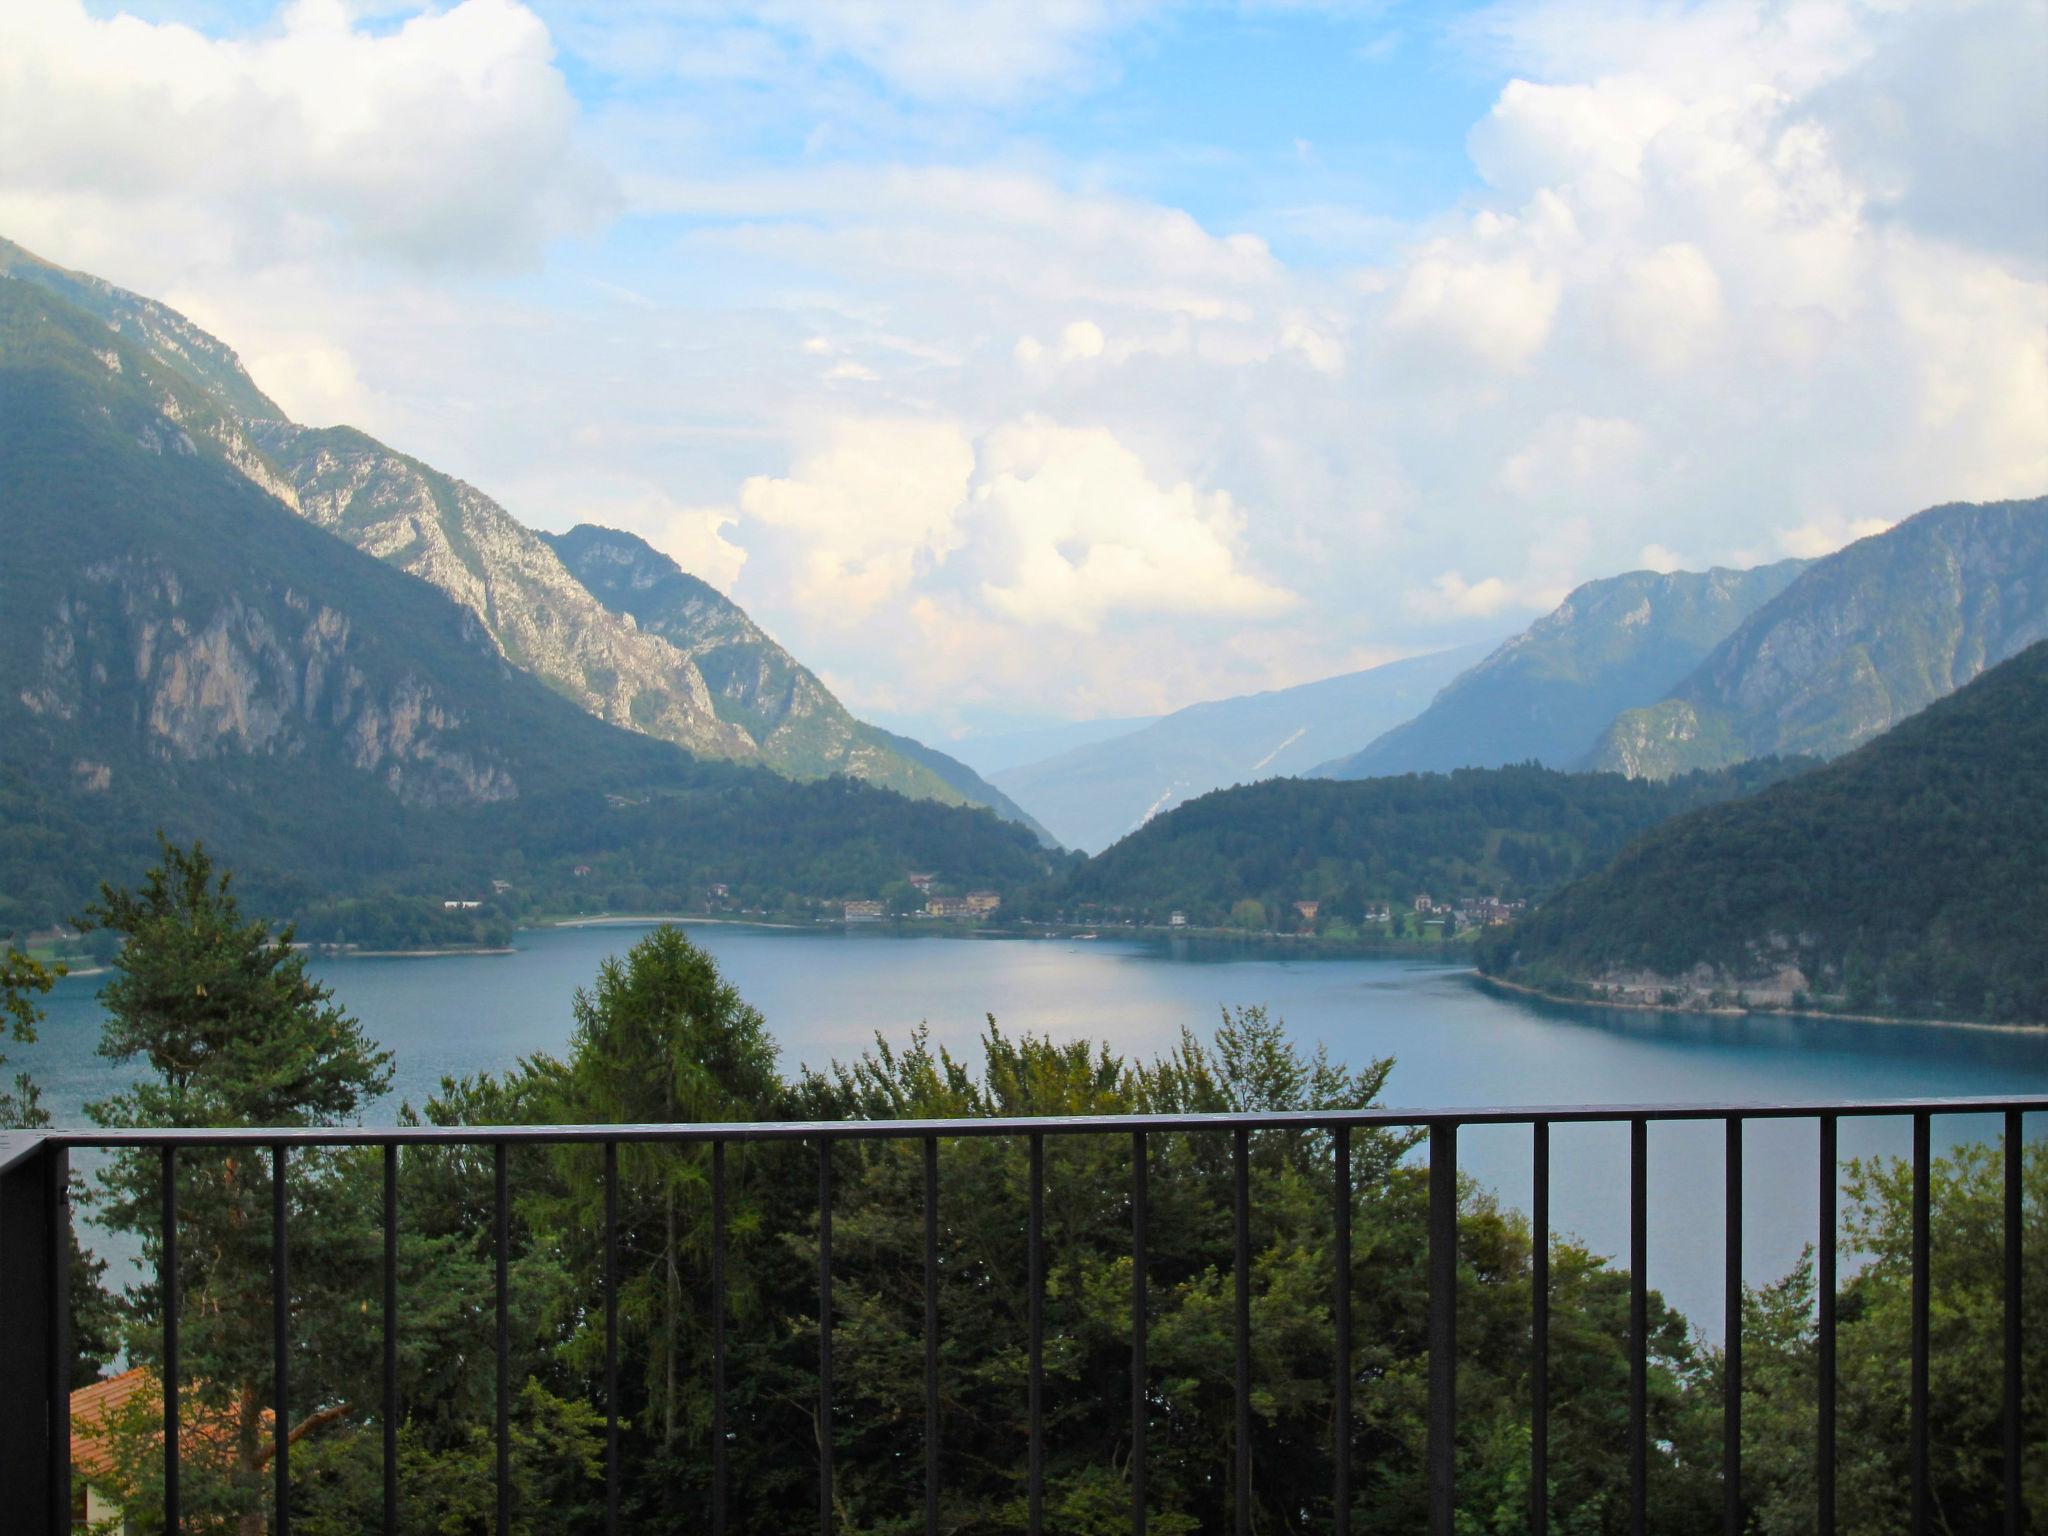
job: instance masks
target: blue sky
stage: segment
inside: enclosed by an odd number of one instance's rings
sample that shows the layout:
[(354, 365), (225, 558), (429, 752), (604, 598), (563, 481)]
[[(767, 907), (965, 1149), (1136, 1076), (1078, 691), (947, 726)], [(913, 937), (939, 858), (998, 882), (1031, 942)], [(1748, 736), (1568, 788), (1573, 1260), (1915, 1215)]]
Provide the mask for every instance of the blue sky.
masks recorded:
[(304, 421), (349, 421), (480, 486), (535, 526), (629, 526), (732, 594), (862, 711), (937, 739), (1007, 722), (1147, 713), (1514, 631), (1589, 577), (1818, 554), (1937, 501), (2040, 493), (2048, 476), (2048, 11), (2039, 0), (1765, 0), (1730, 4), (1515, 0), (1485, 6), (1129, 0), (761, 0), (464, 0), (439, 5), (36, 0), (0, 9), (0, 231), (47, 256), (168, 299), (239, 348), (259, 381)]

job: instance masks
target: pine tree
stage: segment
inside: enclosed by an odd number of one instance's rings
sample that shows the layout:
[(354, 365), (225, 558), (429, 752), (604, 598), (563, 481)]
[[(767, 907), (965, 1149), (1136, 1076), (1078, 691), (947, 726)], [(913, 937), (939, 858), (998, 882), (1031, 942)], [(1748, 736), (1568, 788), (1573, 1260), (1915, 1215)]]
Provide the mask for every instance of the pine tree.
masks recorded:
[[(84, 919), (125, 939), (101, 998), (106, 1011), (100, 1053), (115, 1063), (142, 1062), (146, 1074), (130, 1088), (86, 1107), (101, 1126), (209, 1127), (322, 1125), (347, 1121), (390, 1083), (390, 1058), (307, 972), (289, 928), (279, 933), (241, 913), (226, 873), (217, 874), (202, 846), (183, 850), (160, 838), (161, 862), (134, 892), (105, 885)], [(183, 1502), (196, 1518), (256, 1533), (263, 1529), (264, 1468), (271, 1450), (263, 1419), (271, 1399), (271, 1175), (269, 1155), (249, 1149), (193, 1149), (177, 1156), (181, 1385), (196, 1414), (224, 1427), (229, 1446), (190, 1458)], [(356, 1305), (367, 1292), (367, 1188), (340, 1153), (298, 1152), (288, 1174), (294, 1312), (316, 1319)], [(124, 1301), (125, 1343), (131, 1360), (160, 1369), (165, 1301), (155, 1277), (161, 1256), (162, 1160), (152, 1151), (118, 1156), (102, 1175), (98, 1200), (105, 1225), (139, 1235), (147, 1278)], [(307, 1348), (292, 1361), (296, 1429), (337, 1414), (351, 1352)], [(153, 1491), (141, 1489), (135, 1514), (148, 1510)]]

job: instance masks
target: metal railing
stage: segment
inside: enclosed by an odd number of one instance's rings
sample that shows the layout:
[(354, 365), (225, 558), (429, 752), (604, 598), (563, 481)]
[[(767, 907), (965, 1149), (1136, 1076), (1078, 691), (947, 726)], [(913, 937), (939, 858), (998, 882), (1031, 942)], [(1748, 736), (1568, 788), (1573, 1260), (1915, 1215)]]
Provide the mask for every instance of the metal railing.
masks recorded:
[[(1131, 1531), (1146, 1531), (1148, 1138), (1170, 1133), (1229, 1134), (1233, 1145), (1234, 1524), (1241, 1536), (1252, 1530), (1249, 1137), (1264, 1131), (1324, 1132), (1333, 1142), (1334, 1400), (1332, 1530), (1346, 1536), (1352, 1513), (1351, 1135), (1356, 1129), (1420, 1129), (1428, 1144), (1427, 1495), (1431, 1536), (1451, 1536), (1455, 1515), (1457, 1144), (1463, 1126), (1528, 1125), (1532, 1138), (1529, 1530), (1548, 1531), (1550, 1132), (1557, 1124), (1620, 1123), (1629, 1127), (1629, 1528), (1641, 1536), (1648, 1524), (1648, 1128), (1652, 1123), (1722, 1121), (1726, 1132), (1723, 1527), (1742, 1530), (1742, 1146), (1747, 1121), (1811, 1119), (1819, 1123), (1816, 1514), (1821, 1533), (1835, 1529), (1838, 1120), (1896, 1115), (1911, 1118), (1910, 1531), (1934, 1529), (1929, 1457), (1930, 1127), (1935, 1115), (2003, 1116), (2003, 1531), (2021, 1533), (2021, 1169), (2024, 1113), (2048, 1111), (2048, 1097), (1223, 1114), (781, 1123), (273, 1129), (108, 1130), (0, 1136), (0, 1482), (13, 1530), (58, 1533), (71, 1529), (68, 1153), (73, 1149), (156, 1148), (164, 1162), (159, 1275), (163, 1307), (163, 1487), (167, 1536), (180, 1533), (176, 1163), (181, 1148), (267, 1147), (273, 1160), (274, 1533), (289, 1536), (289, 1258), (283, 1190), (293, 1148), (371, 1146), (383, 1148), (383, 1526), (397, 1533), (399, 1147), (491, 1146), (494, 1172), (496, 1530), (511, 1529), (508, 1149), (516, 1145), (603, 1145), (607, 1533), (620, 1530), (618, 1146), (628, 1142), (710, 1147), (712, 1394), (711, 1531), (727, 1530), (727, 1452), (725, 1147), (740, 1142), (814, 1142), (817, 1156), (818, 1422), (832, 1421), (833, 1144), (843, 1141), (923, 1142), (925, 1531), (939, 1531), (938, 1145), (941, 1139), (1022, 1138), (1029, 1147), (1027, 1509), (1032, 1536), (1044, 1526), (1044, 1139), (1049, 1136), (1129, 1136), (1131, 1157)], [(834, 1531), (832, 1435), (818, 1437), (817, 1503), (820, 1536)]]

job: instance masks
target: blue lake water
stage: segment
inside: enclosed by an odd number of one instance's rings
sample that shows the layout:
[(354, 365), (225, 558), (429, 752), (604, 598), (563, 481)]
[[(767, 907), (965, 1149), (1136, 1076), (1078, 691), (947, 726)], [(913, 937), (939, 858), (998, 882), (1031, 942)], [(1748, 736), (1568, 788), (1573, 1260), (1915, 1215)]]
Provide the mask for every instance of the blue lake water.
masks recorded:
[[(1222, 1007), (1262, 1003), (1298, 1038), (1353, 1066), (1383, 1055), (1397, 1060), (1384, 1099), (1394, 1107), (1713, 1102), (2048, 1092), (2048, 1032), (1638, 1013), (1552, 1005), (1492, 992), (1459, 970), (1413, 960), (1302, 958), (1160, 940), (977, 940), (704, 924), (691, 929), (781, 1041), (785, 1072), (858, 1055), (880, 1033), (897, 1042), (923, 1021), (939, 1042), (973, 1059), (989, 1012), (1006, 1030), (1102, 1040), (1131, 1057), (1166, 1051), (1184, 1027), (1208, 1032)], [(393, 1097), (367, 1118), (388, 1121), (400, 1097), (419, 1103), (443, 1076), (503, 1069), (528, 1052), (564, 1050), (573, 992), (640, 933), (615, 926), (523, 932), (512, 955), (321, 961), (315, 970), (397, 1060)], [(1718, 1333), (1722, 1264), (1722, 1128), (1706, 1123), (1651, 1127), (1649, 1278), (1711, 1335)], [(1745, 1269), (1752, 1282), (1782, 1275), (1812, 1236), (1818, 1207), (1814, 1124), (1756, 1122), (1746, 1137)], [(1627, 1251), (1627, 1131), (1619, 1126), (1561, 1126), (1553, 1132), (1553, 1222), (1610, 1254)], [(57, 985), (38, 1043), (9, 1050), (10, 1067), (30, 1070), (62, 1125), (85, 1125), (81, 1106), (125, 1077), (97, 1056), (99, 979), (77, 976)], [(1462, 1133), (1460, 1166), (1508, 1203), (1527, 1208), (1528, 1129), (1480, 1127)], [(1909, 1134), (1904, 1120), (1843, 1121), (1842, 1157), (1904, 1152)], [(1937, 1119), (1937, 1144), (1994, 1137), (1998, 1127), (1985, 1116)]]

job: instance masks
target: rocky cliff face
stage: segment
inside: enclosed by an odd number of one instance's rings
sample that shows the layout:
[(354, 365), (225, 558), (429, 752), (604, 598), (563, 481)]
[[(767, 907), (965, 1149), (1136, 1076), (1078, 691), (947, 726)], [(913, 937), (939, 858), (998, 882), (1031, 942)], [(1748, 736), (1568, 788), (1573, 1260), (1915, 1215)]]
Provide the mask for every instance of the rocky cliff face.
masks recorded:
[(698, 755), (735, 759), (755, 757), (757, 746), (744, 729), (720, 718), (702, 676), (687, 654), (610, 613), (566, 571), (543, 539), (482, 493), (349, 429), (314, 430), (279, 422), (254, 426), (254, 436), (290, 482), (301, 514), (357, 547), (443, 590), (475, 615), (511, 663), (531, 672), (602, 720), (675, 742)]
[(76, 787), (92, 794), (112, 791), (118, 770), (111, 759), (135, 752), (165, 763), (220, 763), (244, 756), (291, 760), (333, 750), (352, 767), (374, 776), (405, 805), (476, 805), (514, 797), (519, 785), (506, 765), (459, 743), (465, 717), (417, 672), (374, 681), (356, 662), (350, 616), (293, 590), (259, 589), (223, 597), (188, 596), (176, 568), (160, 556), (139, 552), (91, 563), (27, 617), (36, 626), (35, 661), (17, 683), (16, 698), (30, 716), (86, 746), (71, 766)]
[(1594, 748), (1589, 766), (1657, 777), (1774, 753), (1833, 757), (1858, 746), (2048, 634), (2048, 498), (2031, 501), (1937, 507), (1817, 563), (1741, 625), (1662, 701), (1621, 713)]

